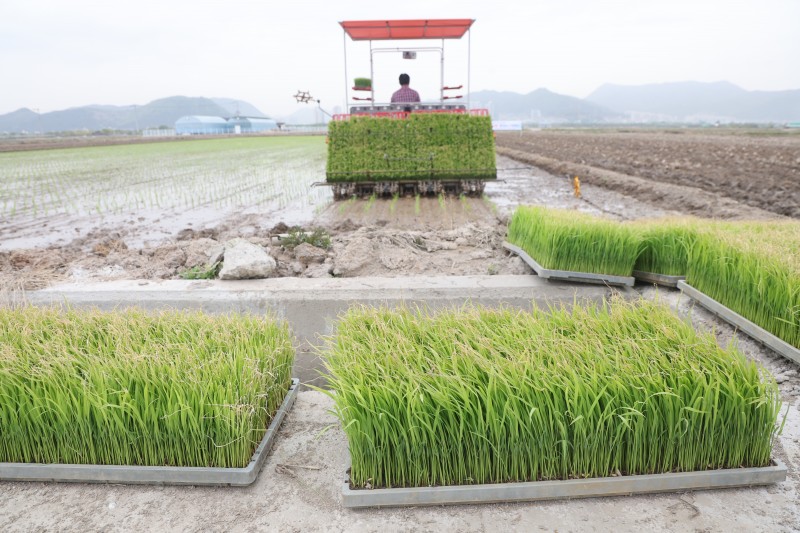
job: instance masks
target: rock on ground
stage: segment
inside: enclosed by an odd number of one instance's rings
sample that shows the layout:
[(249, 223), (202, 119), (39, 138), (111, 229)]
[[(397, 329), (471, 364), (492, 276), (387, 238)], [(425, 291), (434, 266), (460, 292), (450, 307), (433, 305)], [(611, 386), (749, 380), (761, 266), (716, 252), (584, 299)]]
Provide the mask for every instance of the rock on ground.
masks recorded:
[(236, 238), (227, 242), (225, 246), (224, 263), (219, 275), (220, 279), (234, 280), (239, 279), (247, 279), (266, 278), (275, 270), (277, 265), (275, 259), (270, 256), (265, 249), (244, 239)]
[(221, 243), (213, 239), (207, 238), (201, 238), (190, 241), (185, 248), (186, 258), (184, 266), (188, 268), (199, 267), (209, 267), (220, 260), (224, 253), (224, 249)]
[(308, 243), (302, 243), (294, 248), (295, 258), (301, 263), (305, 265), (308, 265), (312, 263), (323, 263), (327, 256), (327, 252), (323, 249), (312, 245)]

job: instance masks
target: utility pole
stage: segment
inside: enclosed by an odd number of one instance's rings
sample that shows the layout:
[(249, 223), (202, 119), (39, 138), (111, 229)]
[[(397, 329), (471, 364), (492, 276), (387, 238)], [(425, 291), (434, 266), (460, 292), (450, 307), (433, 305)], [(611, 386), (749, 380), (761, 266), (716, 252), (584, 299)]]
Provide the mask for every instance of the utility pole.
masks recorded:
[(140, 130), (138, 118), (138, 105), (134, 104), (133, 107), (134, 107), (135, 119), (136, 127), (136, 131), (139, 132)]
[(38, 133), (44, 134), (44, 132), (42, 124), (42, 117), (40, 112), (40, 108), (35, 108), (31, 109), (37, 114), (37, 121), (38, 127), (40, 131)]

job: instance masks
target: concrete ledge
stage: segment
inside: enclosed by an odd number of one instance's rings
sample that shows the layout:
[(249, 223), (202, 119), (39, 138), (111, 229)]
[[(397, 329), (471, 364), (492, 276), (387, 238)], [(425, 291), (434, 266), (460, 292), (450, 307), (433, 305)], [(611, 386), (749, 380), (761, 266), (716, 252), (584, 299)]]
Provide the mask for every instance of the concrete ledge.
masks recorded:
[(697, 302), (702, 306), (725, 321), (764, 345), (778, 354), (800, 365), (800, 350), (766, 330), (690, 285), (684, 281), (680, 281), (677, 286), (685, 294)]
[(615, 275), (573, 271), (547, 269), (542, 266), (534, 259), (519, 247), (508, 242), (504, 242), (503, 247), (508, 250), (517, 255), (536, 272), (536, 274), (542, 278), (546, 279), (598, 284), (633, 287), (635, 283), (635, 279), (631, 276), (619, 276)]
[(685, 276), (674, 276), (648, 272), (634, 270), (632, 274), (637, 281), (673, 288), (678, 288), (678, 282), (685, 280)]
[[(463, 305), (468, 302), (489, 306), (504, 305), (524, 309), (547, 306), (554, 303), (601, 302), (612, 293), (609, 287), (548, 281), (532, 275), (514, 276), (493, 276), (432, 276), (389, 278), (325, 278), (321, 279), (287, 278), (241, 281), (210, 280), (206, 281), (165, 280), (161, 281), (128, 280), (97, 283), (64, 284), (26, 294), (26, 300), (35, 305), (65, 304), (81, 307), (94, 307), (106, 310), (136, 306), (145, 309), (198, 309), (211, 313), (235, 312), (261, 314), (269, 311), (279, 318), (287, 320), (296, 338), (297, 355), (294, 372), (303, 383), (318, 380), (322, 368), (317, 349), (323, 342), (320, 336), (332, 334), (338, 316), (354, 304), (393, 306), (404, 304), (426, 306), (433, 309)], [(612, 289), (629, 297), (635, 294), (630, 288)]]
[(496, 503), (613, 496), (666, 492), (676, 492), (762, 485), (777, 483), (786, 480), (787, 467), (774, 459), (770, 466), (757, 468), (741, 468), (686, 472), (611, 477), (497, 484), (384, 489), (351, 489), (347, 479), (343, 484), (343, 506), (349, 508), (434, 505)]

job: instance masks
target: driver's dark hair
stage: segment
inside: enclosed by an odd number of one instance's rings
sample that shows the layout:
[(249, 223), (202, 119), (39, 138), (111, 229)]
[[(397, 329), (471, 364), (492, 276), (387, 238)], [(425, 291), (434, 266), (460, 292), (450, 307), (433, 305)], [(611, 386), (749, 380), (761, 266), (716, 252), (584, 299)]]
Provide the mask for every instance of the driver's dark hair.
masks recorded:
[(408, 74), (404, 73), (399, 75), (399, 81), (400, 85), (409, 85), (410, 83), (410, 77)]

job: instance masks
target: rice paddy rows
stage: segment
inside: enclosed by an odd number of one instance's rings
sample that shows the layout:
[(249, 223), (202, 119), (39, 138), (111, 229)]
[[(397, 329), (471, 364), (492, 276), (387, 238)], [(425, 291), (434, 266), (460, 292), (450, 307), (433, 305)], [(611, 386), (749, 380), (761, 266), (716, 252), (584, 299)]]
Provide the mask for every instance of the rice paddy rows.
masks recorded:
[(247, 138), (198, 140), (145, 144), (0, 153), (0, 215), (7, 220), (17, 217), (44, 217), (61, 214), (90, 215), (149, 209), (191, 209), (205, 206), (220, 209), (269, 205), (280, 207), (298, 199), (320, 200), (327, 191), (309, 188), (312, 182), (321, 180), (325, 166), (325, 146), (323, 137), (253, 137)]

